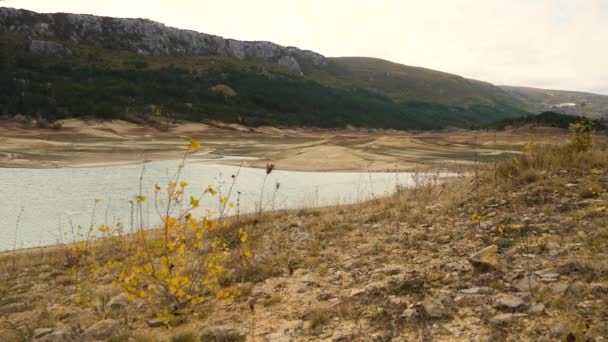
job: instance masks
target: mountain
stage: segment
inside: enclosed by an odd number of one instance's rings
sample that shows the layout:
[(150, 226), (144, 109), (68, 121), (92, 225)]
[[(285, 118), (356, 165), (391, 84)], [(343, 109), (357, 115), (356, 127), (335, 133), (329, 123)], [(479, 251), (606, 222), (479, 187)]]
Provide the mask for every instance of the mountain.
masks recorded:
[(328, 58), (314, 52), (265, 42), (246, 42), (170, 27), (145, 19), (126, 19), (62, 13), (46, 14), (0, 7), (0, 114), (25, 114), (44, 117), (52, 120), (76, 116), (96, 116), (106, 118), (145, 118), (153, 121), (155, 117), (201, 121), (218, 120), (253, 125), (339, 127), (352, 126), (409, 129), (438, 129), (451, 126), (468, 127), (527, 114), (526, 104), (506, 91), (491, 84), (433, 70), (406, 66), (378, 59), (353, 57)]
[(586, 105), (584, 110), (586, 115), (595, 118), (608, 118), (608, 96), (582, 92), (543, 89), (526, 87), (508, 86), (500, 86), (501, 88), (510, 93), (513, 97), (526, 104), (528, 110), (535, 111), (554, 111), (562, 114), (575, 115), (580, 115), (581, 103), (585, 101)]

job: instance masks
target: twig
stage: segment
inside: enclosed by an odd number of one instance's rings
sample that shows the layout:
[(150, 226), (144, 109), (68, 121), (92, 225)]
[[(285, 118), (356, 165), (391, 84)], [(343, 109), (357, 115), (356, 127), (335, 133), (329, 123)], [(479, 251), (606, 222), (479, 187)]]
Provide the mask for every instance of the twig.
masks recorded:
[(24, 206), (21, 206), (21, 208), (17, 217), (17, 219), (15, 229), (14, 239), (13, 244), (12, 263), (12, 268), (13, 272), (15, 270), (16, 258), (16, 253), (17, 239), (20, 223), (21, 217), (24, 210)]

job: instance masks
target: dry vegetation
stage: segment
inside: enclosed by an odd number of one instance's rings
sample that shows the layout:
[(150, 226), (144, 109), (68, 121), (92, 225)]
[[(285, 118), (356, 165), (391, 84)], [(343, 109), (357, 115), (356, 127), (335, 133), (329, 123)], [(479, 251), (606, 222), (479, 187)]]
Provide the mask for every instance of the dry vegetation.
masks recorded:
[[(0, 341), (69, 341), (92, 340), (127, 341), (280, 341), (301, 340), (462, 341), (481, 340), (504, 341), (604, 341), (608, 333), (608, 233), (608, 195), (604, 191), (608, 186), (608, 149), (598, 144), (590, 148), (584, 129), (579, 129), (567, 146), (529, 144), (522, 156), (494, 165), (478, 165), (470, 176), (445, 181), (432, 177), (420, 177), (413, 188), (401, 190), (391, 197), (348, 206), (252, 214), (242, 218), (223, 218), (212, 225), (201, 218), (187, 217), (188, 207), (196, 205), (195, 199), (181, 199), (186, 208), (172, 216), (187, 226), (190, 219), (196, 219), (195, 230), (166, 239), (167, 225), (145, 233), (146, 238), (113, 235), (93, 241), (80, 249), (80, 244), (1, 254), (2, 280), (0, 287)], [(172, 287), (176, 274), (194, 283), (196, 276), (213, 280), (190, 293), (178, 293), (183, 281)], [(130, 282), (116, 267), (148, 277), (148, 281)], [(148, 265), (161, 265), (172, 276), (155, 279)], [(178, 182), (160, 190), (172, 197), (179, 187)], [(198, 229), (205, 234), (203, 239), (197, 239)], [(207, 268), (210, 256), (215, 268)], [(169, 252), (171, 241), (179, 241)], [(199, 261), (204, 267), (193, 267)]]

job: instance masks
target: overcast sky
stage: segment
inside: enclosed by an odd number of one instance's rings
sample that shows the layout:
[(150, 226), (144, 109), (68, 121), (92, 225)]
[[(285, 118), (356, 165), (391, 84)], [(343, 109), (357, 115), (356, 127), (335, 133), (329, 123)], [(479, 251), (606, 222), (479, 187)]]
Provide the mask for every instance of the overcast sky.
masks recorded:
[(40, 12), (69, 12), (121, 17), (142, 17), (162, 22), (168, 25), (243, 40), (268, 40), (283, 45), (295, 46), (316, 51), (327, 56), (368, 56), (381, 58), (408, 65), (427, 67), (497, 84), (519, 85), (558, 89), (577, 90), (608, 94), (608, 0), (382, 0), (109, 0), (97, 1), (79, 0), (5, 0), (0, 5), (28, 9)]

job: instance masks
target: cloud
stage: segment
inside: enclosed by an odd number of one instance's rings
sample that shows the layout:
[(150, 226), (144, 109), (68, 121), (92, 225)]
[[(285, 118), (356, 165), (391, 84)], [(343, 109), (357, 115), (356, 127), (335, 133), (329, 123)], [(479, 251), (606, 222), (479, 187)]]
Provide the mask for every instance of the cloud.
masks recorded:
[(260, 0), (256, 1), (178, 0), (170, 1), (117, 0), (95, 1), (69, 0), (40, 1), (36, 0), (8, 0), (2, 5), (26, 8), (43, 12), (71, 12), (113, 16), (150, 18), (173, 26), (244, 40), (269, 40), (284, 45), (291, 45), (313, 50), (329, 56), (369, 56), (382, 58), (405, 64), (427, 67), (500, 84), (520, 85), (608, 93), (608, 0), (454, 0), (446, 1), (434, 0), (416, 1), (394, 0)]

